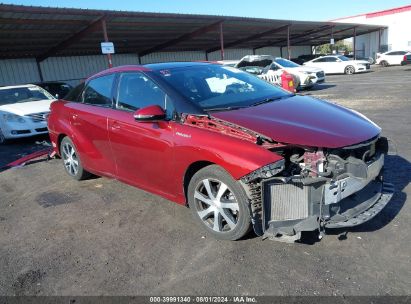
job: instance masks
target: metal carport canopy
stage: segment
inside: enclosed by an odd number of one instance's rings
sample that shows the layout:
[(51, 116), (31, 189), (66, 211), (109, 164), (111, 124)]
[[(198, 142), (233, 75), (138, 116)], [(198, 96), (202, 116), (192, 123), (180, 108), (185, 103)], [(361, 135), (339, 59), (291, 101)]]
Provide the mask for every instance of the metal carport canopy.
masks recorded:
[(288, 41), (291, 46), (306, 45), (317, 45), (328, 43), (332, 36), (336, 41), (347, 38), (381, 30), (384, 26), (326, 22), (315, 22), (222, 16), (136, 12), (42, 7), (0, 4), (0, 59), (13, 58), (34, 57), (39, 62), (53, 56), (66, 56), (100, 54), (100, 42), (104, 40), (103, 30), (105, 23), (109, 42), (114, 42), (116, 53), (135, 53), (141, 56), (160, 51), (202, 51), (211, 52), (220, 50), (222, 44), (227, 48), (243, 48), (256, 49), (268, 46), (285, 47)]

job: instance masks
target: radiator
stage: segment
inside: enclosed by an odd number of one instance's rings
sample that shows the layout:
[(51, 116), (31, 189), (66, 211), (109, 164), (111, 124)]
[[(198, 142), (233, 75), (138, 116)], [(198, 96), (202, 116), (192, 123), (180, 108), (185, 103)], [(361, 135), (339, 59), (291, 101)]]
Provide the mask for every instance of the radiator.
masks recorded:
[(266, 219), (267, 222), (272, 221), (276, 221), (293, 220), (307, 218), (309, 213), (309, 186), (304, 186), (300, 183), (295, 183), (291, 182), (286, 184), (280, 183), (270, 183), (265, 185), (264, 194), (267, 214), (271, 217)]

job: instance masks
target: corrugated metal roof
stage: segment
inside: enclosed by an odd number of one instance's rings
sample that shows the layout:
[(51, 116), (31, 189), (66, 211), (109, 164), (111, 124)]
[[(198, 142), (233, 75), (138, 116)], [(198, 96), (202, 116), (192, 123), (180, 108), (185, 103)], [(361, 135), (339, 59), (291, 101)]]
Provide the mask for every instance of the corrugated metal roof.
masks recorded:
[(154, 51), (169, 51), (182, 50), (215, 51), (219, 46), (219, 26), (214, 25), (222, 21), (224, 36), (224, 43), (227, 47), (238, 48), (259, 48), (267, 46), (285, 46), (287, 42), (287, 31), (285, 26), (290, 25), (290, 33), (291, 45), (318, 45), (328, 42), (333, 30), (334, 40), (341, 40), (352, 36), (354, 26), (358, 35), (375, 31), (384, 26), (326, 22), (312, 22), (289, 20), (280, 20), (224, 16), (156, 13), (59, 8), (12, 5), (0, 4), (0, 58), (9, 58), (32, 57), (43, 59), (51, 54), (54, 56), (100, 54), (100, 42), (104, 40), (102, 28), (98, 23), (102, 17), (106, 20), (108, 36), (110, 41), (114, 42), (117, 53), (132, 53), (143, 54)]

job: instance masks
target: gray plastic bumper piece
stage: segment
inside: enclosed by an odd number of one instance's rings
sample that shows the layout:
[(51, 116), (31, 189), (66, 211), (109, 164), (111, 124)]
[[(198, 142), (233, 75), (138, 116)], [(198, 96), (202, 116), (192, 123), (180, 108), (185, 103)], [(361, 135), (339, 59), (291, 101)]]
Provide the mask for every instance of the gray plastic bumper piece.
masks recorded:
[(345, 220), (336, 222), (332, 221), (326, 223), (325, 226), (327, 228), (343, 228), (356, 226), (364, 223), (370, 220), (378, 214), (388, 203), (391, 199), (394, 193), (394, 187), (392, 184), (384, 182), (382, 188), (381, 195), (377, 198), (375, 202), (371, 204), (369, 208), (358, 214)]

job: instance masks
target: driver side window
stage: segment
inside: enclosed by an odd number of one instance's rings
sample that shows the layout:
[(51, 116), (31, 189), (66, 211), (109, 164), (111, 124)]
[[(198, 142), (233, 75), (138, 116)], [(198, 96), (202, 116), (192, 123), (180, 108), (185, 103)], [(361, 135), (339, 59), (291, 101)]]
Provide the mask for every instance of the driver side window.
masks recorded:
[(160, 89), (158, 85), (142, 73), (134, 72), (132, 73), (124, 73), (120, 74), (119, 79), (116, 108), (122, 110), (134, 111), (151, 105), (158, 105), (165, 109), (166, 109), (166, 94)]

